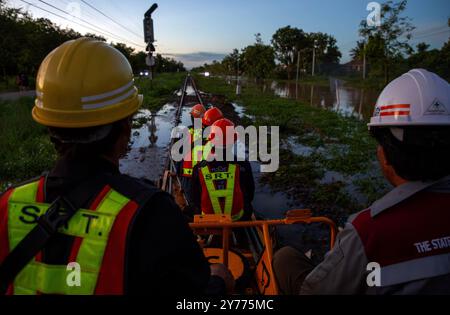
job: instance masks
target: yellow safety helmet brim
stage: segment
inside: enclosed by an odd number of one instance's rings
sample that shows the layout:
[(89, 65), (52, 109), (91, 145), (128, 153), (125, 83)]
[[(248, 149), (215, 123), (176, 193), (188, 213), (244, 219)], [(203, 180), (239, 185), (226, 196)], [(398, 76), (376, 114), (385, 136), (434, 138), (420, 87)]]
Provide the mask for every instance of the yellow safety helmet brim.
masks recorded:
[(143, 102), (143, 95), (137, 94), (136, 90), (136, 96), (132, 99), (114, 105), (112, 109), (111, 107), (100, 110), (82, 112), (76, 111), (62, 113), (61, 111), (57, 111), (42, 108), (37, 105), (38, 100), (35, 101), (35, 105), (32, 111), (32, 116), (35, 121), (42, 125), (50, 127), (69, 128), (82, 128), (106, 125), (133, 115), (139, 110)]

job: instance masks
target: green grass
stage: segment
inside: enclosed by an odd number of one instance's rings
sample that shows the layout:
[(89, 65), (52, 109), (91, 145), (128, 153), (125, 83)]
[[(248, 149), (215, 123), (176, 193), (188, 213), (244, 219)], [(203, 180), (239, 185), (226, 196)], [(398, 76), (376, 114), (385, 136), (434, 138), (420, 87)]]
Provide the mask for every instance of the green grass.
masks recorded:
[(151, 81), (146, 78), (136, 78), (136, 83), (140, 92), (140, 93), (144, 95), (144, 100), (143, 107), (148, 109), (152, 111), (156, 111), (170, 99), (172, 98), (175, 90), (180, 89), (183, 83), (186, 73), (163, 73), (161, 74), (156, 74), (155, 80)]
[[(34, 122), (31, 117), (31, 111), (34, 102), (32, 98), (23, 98), (16, 101), (0, 101), (0, 192), (4, 191), (9, 184), (16, 184), (33, 177), (38, 176), (44, 171), (50, 169), (54, 163), (57, 157), (53, 146), (49, 140), (46, 128)], [(144, 102), (143, 107), (156, 112), (162, 105), (174, 97), (173, 92), (181, 87), (185, 73), (181, 73), (171, 74), (166, 73), (162, 74), (157, 74), (156, 78), (151, 82), (147, 79), (136, 78), (136, 83), (141, 93), (144, 94)]]
[[(270, 185), (274, 190), (288, 192), (292, 196), (318, 213), (329, 215), (338, 221), (350, 213), (364, 208), (372, 201), (385, 193), (386, 184), (382, 177), (381, 173), (373, 170), (376, 157), (376, 142), (369, 135), (366, 124), (356, 118), (342, 116), (335, 112), (301, 103), (300, 101), (276, 97), (271, 92), (263, 93), (260, 88), (250, 84), (243, 87), (241, 96), (237, 97), (233, 85), (227, 85), (222, 79), (197, 77), (198, 87), (204, 91), (226, 96), (228, 100), (236, 102), (244, 107), (247, 115), (253, 116), (253, 120), (246, 118), (240, 123), (261, 126), (280, 126), (280, 140), (294, 139), (297, 144), (310, 147), (312, 151), (311, 155), (297, 155), (286, 149), (280, 151), (280, 169), (275, 173), (270, 173), (263, 176), (262, 181)], [(337, 172), (349, 180), (345, 183), (339, 180), (329, 183), (321, 182), (327, 172)], [(354, 186), (366, 199), (360, 202), (346, 191), (349, 184)]]
[(0, 128), (1, 132), (0, 139), (0, 177), (0, 191), (4, 190), (8, 184), (15, 183), (37, 176), (45, 170), (51, 167), (56, 158), (56, 154), (48, 138), (46, 128), (35, 123), (31, 117), (31, 111), (33, 104), (33, 99), (29, 98), (24, 98), (17, 101), (11, 102), (0, 101)]

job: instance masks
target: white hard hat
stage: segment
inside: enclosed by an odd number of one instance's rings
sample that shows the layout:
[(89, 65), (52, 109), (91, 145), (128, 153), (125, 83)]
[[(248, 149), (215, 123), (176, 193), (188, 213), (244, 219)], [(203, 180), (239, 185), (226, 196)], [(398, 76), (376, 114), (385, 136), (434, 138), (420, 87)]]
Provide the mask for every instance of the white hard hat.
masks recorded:
[(449, 83), (437, 75), (426, 70), (422, 69), (414, 69), (396, 79), (386, 86), (378, 99), (373, 116), (368, 126), (370, 127), (411, 126), (450, 125), (450, 87)]

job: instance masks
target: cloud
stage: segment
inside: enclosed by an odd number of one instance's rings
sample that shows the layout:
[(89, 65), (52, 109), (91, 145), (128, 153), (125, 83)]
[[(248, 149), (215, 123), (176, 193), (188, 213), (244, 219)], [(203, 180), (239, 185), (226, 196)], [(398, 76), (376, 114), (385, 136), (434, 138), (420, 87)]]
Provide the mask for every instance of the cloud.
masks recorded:
[(227, 55), (223, 53), (205, 52), (196, 52), (194, 53), (181, 53), (163, 54), (164, 57), (169, 57), (182, 62), (187, 69), (191, 69), (194, 67), (200, 66), (206, 63), (210, 63), (215, 60), (220, 61)]

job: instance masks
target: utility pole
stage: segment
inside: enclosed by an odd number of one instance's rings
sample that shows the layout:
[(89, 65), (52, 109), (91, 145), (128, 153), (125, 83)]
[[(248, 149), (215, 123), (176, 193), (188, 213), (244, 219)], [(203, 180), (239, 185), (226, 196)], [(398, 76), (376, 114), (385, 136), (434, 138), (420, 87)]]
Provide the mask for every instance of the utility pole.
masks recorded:
[(297, 64), (296, 81), (296, 98), (298, 98), (298, 90), (299, 78), (300, 62), (300, 50), (298, 50), (297, 57)]
[(315, 54), (316, 44), (316, 40), (314, 41), (313, 50), (313, 57), (312, 72), (312, 76), (316, 75), (315, 74)]
[(366, 43), (364, 40), (363, 56), (363, 80), (367, 79), (366, 78)]
[(237, 62), (237, 74), (236, 72), (237, 78), (236, 94), (238, 97), (241, 93), (240, 76), (240, 66), (239, 61), (240, 57), (238, 53)]
[(154, 3), (145, 14), (143, 23), (144, 25), (144, 33), (145, 41), (147, 45), (146, 51), (148, 51), (148, 55), (146, 58), (146, 63), (149, 67), (149, 77), (151, 81), (153, 78), (153, 74), (152, 70), (155, 65), (155, 59), (152, 52), (155, 52), (155, 48), (153, 44), (155, 40), (154, 37), (154, 33), (153, 20), (151, 16), (154, 11), (158, 8), (158, 4)]

